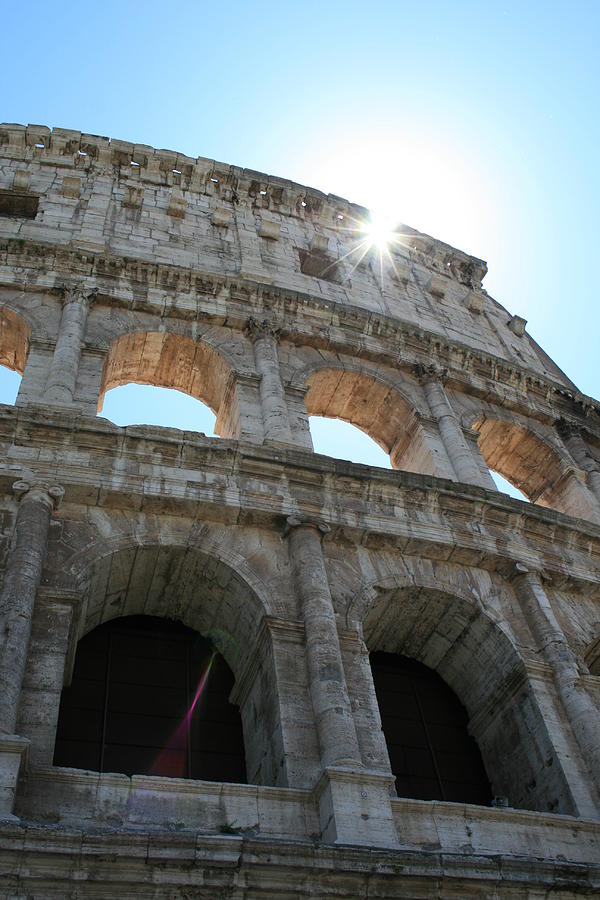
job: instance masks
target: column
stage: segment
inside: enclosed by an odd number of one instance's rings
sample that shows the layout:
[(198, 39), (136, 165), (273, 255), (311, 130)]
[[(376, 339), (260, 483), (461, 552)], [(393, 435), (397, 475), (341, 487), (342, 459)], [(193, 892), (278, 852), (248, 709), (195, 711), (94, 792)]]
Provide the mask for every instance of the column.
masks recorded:
[(306, 395), (309, 389), (308, 384), (286, 384), (286, 401), (293, 443), (297, 449), (310, 451), (314, 450), (306, 404)]
[(288, 521), (288, 548), (304, 622), (308, 680), (321, 754), (322, 774), (314, 788), (324, 842), (335, 844), (368, 844), (375, 847), (398, 847), (398, 837), (391, 803), (394, 787), (394, 777), (389, 770), (389, 766), (378, 768), (379, 759), (368, 759), (369, 769), (363, 766), (346, 680), (335, 616), (321, 545), (322, 534), (330, 529), (323, 523), (309, 522), (292, 516)]
[(398, 838), (391, 802), (394, 780), (387, 766), (385, 770), (375, 768), (378, 760), (370, 760), (370, 768), (364, 769), (347, 687), (334, 611), (321, 548), (321, 535), (329, 529), (324, 523), (308, 522), (292, 516), (287, 521), (289, 529), (288, 546), (298, 597), (301, 603), (306, 640), (306, 653), (309, 687), (316, 724), (323, 771), (314, 789), (324, 841), (330, 843), (397, 848)]
[(65, 669), (69, 652), (69, 642), (74, 606), (81, 607), (82, 598), (79, 592), (49, 593), (42, 588), (37, 593), (25, 669), (18, 707), (17, 734), (31, 741), (29, 760), (32, 766), (52, 766), (62, 689), (64, 685)]
[(462, 427), (448, 399), (439, 375), (435, 373), (426, 373), (422, 380), (425, 395), (432, 414), (437, 422), (442, 440), (459, 482), (489, 487), (488, 483), (483, 485), (483, 480), (473, 454), (462, 431)]
[(3, 619), (3, 633), (2, 656), (0, 662), (0, 733), (13, 734), (16, 723), (19, 700), (27, 656), (35, 598), (40, 582), (46, 551), (51, 514), (64, 492), (60, 486), (41, 482), (31, 484), (24, 481), (16, 481), (12, 487), (19, 499), (13, 542), (8, 558), (0, 601)]
[(57, 340), (44, 396), (45, 402), (69, 405), (73, 401), (88, 313), (96, 292), (70, 287), (63, 290), (63, 307)]
[(64, 492), (58, 485), (18, 481), (12, 486), (19, 499), (13, 542), (8, 556), (0, 602), (2, 622), (2, 643), (0, 664), (0, 819), (14, 819), (13, 808), (19, 774), (25, 765), (29, 747), (29, 740), (14, 734), (29, 644), (33, 611), (44, 562), (51, 514)]
[(281, 378), (276, 336), (278, 332), (268, 321), (259, 322), (251, 318), (247, 322), (246, 330), (253, 342), (256, 368), (260, 379), (260, 392), (265, 441), (273, 441), (292, 444), (292, 440), (284, 389)]
[(306, 650), (309, 684), (323, 766), (342, 765), (361, 766), (361, 760), (351, 707), (347, 690), (335, 617), (321, 546), (322, 534), (330, 529), (324, 524), (304, 522), (291, 516), (287, 521), (289, 529), (288, 546), (297, 594), (300, 600), (306, 635)]
[(600, 790), (600, 718), (596, 707), (582, 683), (575, 659), (557, 620), (538, 574), (527, 570), (525, 566), (517, 564), (517, 574), (515, 578), (515, 593), (536, 643), (543, 653), (546, 661), (552, 669), (556, 689), (582, 753), (582, 757), (598, 789)]
[(600, 501), (600, 468), (597, 462), (590, 454), (582, 437), (578, 426), (561, 419), (556, 424), (556, 428), (578, 468), (585, 472), (589, 486), (598, 501)]

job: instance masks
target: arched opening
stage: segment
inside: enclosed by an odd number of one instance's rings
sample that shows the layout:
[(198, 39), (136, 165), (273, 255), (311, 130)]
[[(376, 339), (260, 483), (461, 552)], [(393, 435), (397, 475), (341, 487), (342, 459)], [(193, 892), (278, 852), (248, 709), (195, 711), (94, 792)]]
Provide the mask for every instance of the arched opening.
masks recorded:
[(29, 350), (31, 330), (28, 324), (19, 316), (8, 308), (1, 308), (0, 313), (0, 402), (14, 406), (17, 397)]
[(498, 473), (523, 494), (532, 503), (558, 510), (567, 514), (598, 521), (600, 516), (595, 500), (582, 481), (577, 478), (567, 458), (561, 458), (557, 450), (533, 432), (517, 424), (504, 420), (488, 418), (484, 416), (472, 424), (480, 433), (478, 441), (484, 459), (489, 469)]
[(15, 405), (21, 383), (22, 377), (19, 373), (0, 365), (0, 403), (8, 405)]
[(187, 431), (201, 432), (208, 436), (215, 436), (216, 416), (207, 405), (196, 399), (175, 389), (129, 383), (106, 391), (103, 402), (102, 415), (118, 426), (143, 425), (176, 428)]
[(227, 700), (235, 682), (231, 671), (210, 640), (179, 623), (154, 617), (135, 616), (111, 620), (92, 630), (79, 642), (71, 684), (62, 691), (54, 758), (54, 765), (103, 772), (151, 775), (246, 783), (244, 748), (239, 710)]
[(423, 664), (404, 656), (376, 651), (370, 655), (371, 669), (392, 771), (395, 777), (398, 796), (427, 800), (442, 800), (490, 805), (491, 791), (477, 744), (468, 731), (468, 716), (464, 707), (442, 678)]
[(536, 502), (560, 478), (561, 470), (560, 461), (555, 451), (541, 440), (538, 436), (522, 427), (510, 422), (485, 417), (474, 423), (474, 427), (480, 432), (478, 443), (487, 466), (499, 474), (522, 493), (532, 502)]
[(515, 499), (525, 502), (530, 502), (526, 495), (516, 487), (507, 479), (498, 473), (490, 469), (490, 474), (499, 492), (504, 493)]
[[(511, 807), (573, 814), (570, 790), (550, 739), (536, 694), (514, 645), (502, 628), (486, 615), (476, 601), (446, 593), (432, 586), (393, 585), (388, 588), (381, 586), (371, 600), (363, 620), (364, 639), (372, 658), (379, 652), (407, 657), (437, 674), (465, 708), (467, 717), (466, 729), (477, 745), (493, 795), (506, 797)], [(384, 709), (380, 714), (385, 732)]]
[(82, 589), (81, 613), (77, 628), (72, 631), (65, 663), (64, 686), (71, 683), (77, 649), (94, 629), (116, 620), (121, 622), (127, 617), (150, 617), (181, 623), (210, 642), (222, 657), (236, 680), (229, 699), (238, 704), (243, 729), (248, 784), (285, 785), (288, 776), (279, 696), (273, 692), (275, 659), (272, 646), (263, 647), (259, 638), (264, 633), (266, 612), (279, 609), (276, 598), (266, 597), (263, 584), (247, 567), (237, 547), (233, 548), (221, 530), (209, 541), (204, 525), (196, 534), (199, 541), (201, 534), (208, 546), (203, 550), (196, 546), (149, 543), (107, 548), (102, 542), (71, 563), (70, 570)]
[(340, 419), (360, 429), (378, 445), (389, 459), (392, 468), (424, 474), (436, 474), (436, 467), (421, 426), (413, 409), (397, 390), (382, 382), (361, 373), (337, 369), (322, 369), (309, 376), (309, 387), (306, 397), (306, 406), (309, 417), (320, 417), (328, 419)]
[(314, 450), (317, 453), (366, 465), (391, 468), (390, 456), (367, 434), (351, 424), (342, 420), (315, 416), (310, 416), (309, 421)]
[(98, 411), (117, 424), (158, 424), (228, 437), (235, 436), (236, 422), (235, 400), (227, 389), (232, 368), (224, 357), (208, 345), (180, 335), (161, 332), (140, 332), (121, 336), (112, 344), (104, 365), (98, 407)]

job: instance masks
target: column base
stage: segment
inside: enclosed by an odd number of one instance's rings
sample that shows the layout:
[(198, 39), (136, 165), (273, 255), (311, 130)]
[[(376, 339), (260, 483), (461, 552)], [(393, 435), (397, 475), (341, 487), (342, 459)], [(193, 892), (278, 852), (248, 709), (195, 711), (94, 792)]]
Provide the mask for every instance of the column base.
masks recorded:
[(28, 756), (30, 741), (26, 738), (16, 735), (0, 734), (0, 820), (17, 822), (20, 820), (13, 813), (19, 775), (27, 769)]
[(325, 769), (315, 788), (323, 840), (331, 844), (362, 845), (391, 849), (398, 848), (399, 844), (390, 801), (393, 794), (394, 778), (390, 773), (372, 772), (337, 766), (330, 766)]
[(275, 449), (287, 450), (291, 450), (306, 449), (304, 448), (299, 448), (298, 444), (292, 441), (285, 441), (269, 438), (268, 438), (263, 441), (263, 446)]

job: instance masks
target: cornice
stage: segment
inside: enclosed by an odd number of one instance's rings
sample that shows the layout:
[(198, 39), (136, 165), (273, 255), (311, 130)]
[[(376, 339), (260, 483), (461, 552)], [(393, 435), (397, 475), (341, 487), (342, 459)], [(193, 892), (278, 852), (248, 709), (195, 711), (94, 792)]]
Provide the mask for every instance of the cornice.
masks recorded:
[[(393, 551), (480, 567), (509, 576), (516, 563), (552, 574), (553, 584), (560, 587), (572, 582), (598, 596), (600, 589), (600, 526), (480, 488), (416, 474), (357, 465), (298, 450), (287, 450), (204, 437), (192, 432), (146, 427), (119, 428), (101, 420), (64, 412), (54, 415), (41, 408), (0, 407), (0, 441), (9, 457), (9, 448), (25, 445), (33, 452), (39, 448), (36, 477), (47, 478), (59, 468), (66, 494), (58, 518), (68, 516), (72, 506), (120, 510), (129, 515), (145, 514), (181, 517), (233, 526), (266, 527), (282, 534), (288, 516), (321, 520), (331, 529), (324, 543)], [(0, 489), (9, 496), (12, 483), (21, 475), (18, 462), (0, 469)], [(131, 474), (123, 476), (123, 460)], [(113, 461), (120, 463), (113, 473)]]
[[(537, 409), (537, 417), (552, 424), (559, 416), (584, 420), (591, 431), (600, 430), (600, 402), (524, 367), (421, 328), (411, 322), (273, 284), (261, 284), (253, 280), (114, 255), (109, 257), (87, 254), (72, 248), (7, 238), (0, 241), (0, 286), (30, 292), (60, 293), (65, 276), (79, 275), (84, 289), (97, 292), (95, 303), (161, 316), (228, 326), (244, 332), (250, 315), (269, 318), (283, 340), (348, 354), (400, 369), (412, 375), (417, 367), (447, 369), (447, 387), (487, 400), (492, 399), (505, 408), (530, 414), (534, 396), (546, 411)], [(142, 284), (142, 292), (133, 288)]]

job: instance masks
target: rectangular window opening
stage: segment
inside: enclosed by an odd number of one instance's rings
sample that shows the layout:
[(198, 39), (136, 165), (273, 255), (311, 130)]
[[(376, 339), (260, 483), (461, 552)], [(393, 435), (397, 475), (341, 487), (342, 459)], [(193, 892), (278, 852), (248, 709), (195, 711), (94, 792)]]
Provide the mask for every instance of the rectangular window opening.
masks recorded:
[(34, 219), (37, 215), (39, 203), (39, 197), (35, 195), (10, 191), (0, 191), (0, 216), (18, 218)]
[(344, 273), (343, 266), (336, 260), (331, 258), (328, 254), (314, 251), (307, 251), (300, 248), (299, 252), (301, 271), (304, 274), (319, 278), (326, 281), (339, 284), (344, 281)]

